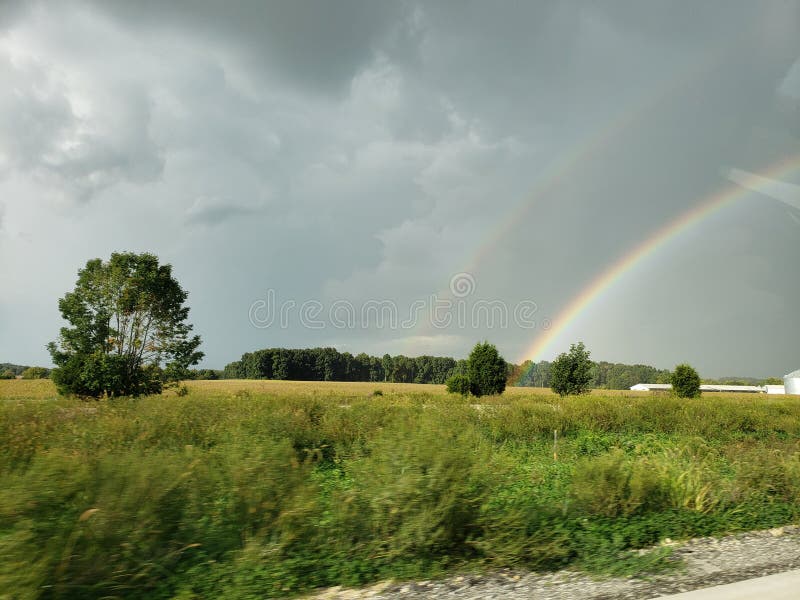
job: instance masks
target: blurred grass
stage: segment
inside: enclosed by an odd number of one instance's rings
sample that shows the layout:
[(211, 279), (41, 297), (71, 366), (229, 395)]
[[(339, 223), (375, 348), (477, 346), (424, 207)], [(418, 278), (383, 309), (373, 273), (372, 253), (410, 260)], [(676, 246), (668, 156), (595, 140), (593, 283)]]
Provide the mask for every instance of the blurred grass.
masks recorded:
[[(562, 399), (542, 390), (514, 388), (502, 396), (468, 400), (446, 394), (442, 385), (252, 381), (190, 381), (188, 397), (169, 395), (88, 403), (57, 397), (49, 381), (10, 380), (0, 384), (0, 598), (202, 597), (282, 597), (326, 585), (357, 585), (383, 578), (433, 577), (451, 570), (504, 566), (553, 569), (569, 565), (600, 573), (637, 574), (670, 566), (667, 549), (643, 554), (635, 551), (663, 540), (776, 526), (798, 520), (800, 500), (800, 402), (791, 397), (708, 395), (696, 401), (623, 392)], [(553, 449), (553, 430), (558, 430), (557, 461)]]

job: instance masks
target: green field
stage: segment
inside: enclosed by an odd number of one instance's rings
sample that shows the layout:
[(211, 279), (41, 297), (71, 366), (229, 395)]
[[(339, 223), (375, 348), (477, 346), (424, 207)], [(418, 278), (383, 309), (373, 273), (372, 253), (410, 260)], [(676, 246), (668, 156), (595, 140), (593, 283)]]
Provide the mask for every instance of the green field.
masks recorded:
[(514, 387), (501, 397), (466, 399), (447, 395), (442, 386), (403, 384), (230, 381), (189, 382), (189, 394), (95, 402), (58, 398), (49, 381), (0, 380), (0, 598), (104, 597), (255, 598), (292, 595), (327, 585), (358, 585), (380, 579), (430, 577), (454, 570), (505, 567), (553, 569), (571, 566), (599, 573), (635, 574), (670, 567), (666, 549), (642, 554), (633, 551), (665, 540), (769, 527), (797, 521), (800, 514), (800, 400), (788, 397), (706, 395), (697, 401), (629, 393), (602, 393), (564, 399), (542, 391)]

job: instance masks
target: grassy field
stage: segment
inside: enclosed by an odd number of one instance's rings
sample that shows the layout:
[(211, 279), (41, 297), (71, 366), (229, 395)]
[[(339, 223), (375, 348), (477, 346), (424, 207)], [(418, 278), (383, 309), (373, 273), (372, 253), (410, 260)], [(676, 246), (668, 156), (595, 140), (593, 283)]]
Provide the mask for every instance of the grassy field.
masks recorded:
[(447, 395), (441, 386), (391, 384), (252, 381), (189, 382), (189, 394), (86, 403), (57, 397), (49, 381), (0, 381), (0, 598), (206, 597), (259, 598), (298, 594), (318, 586), (362, 584), (384, 578), (432, 577), (453, 570), (511, 566), (546, 570), (572, 566), (600, 573), (639, 573), (667, 567), (667, 549), (641, 554), (634, 551), (664, 540), (775, 526), (798, 521), (800, 503), (800, 400), (788, 397), (708, 395), (696, 401), (623, 392), (562, 399), (543, 390), (511, 389), (501, 397), (466, 399)]

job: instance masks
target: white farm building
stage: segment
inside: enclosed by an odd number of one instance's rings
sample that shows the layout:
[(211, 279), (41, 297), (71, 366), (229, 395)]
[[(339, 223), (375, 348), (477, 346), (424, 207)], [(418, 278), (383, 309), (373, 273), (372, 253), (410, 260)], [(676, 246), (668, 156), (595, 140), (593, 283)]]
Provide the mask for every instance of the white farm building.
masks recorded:
[[(780, 395), (785, 394), (800, 395), (800, 368), (784, 376), (784, 385), (768, 385), (760, 386), (738, 385), (716, 385), (706, 384), (699, 386), (702, 392), (754, 393), (764, 393), (772, 395)], [(672, 390), (672, 384), (656, 384), (640, 383), (629, 387), (633, 391), (663, 392)]]
[[(766, 391), (765, 387), (759, 386), (735, 385), (702, 384), (699, 389), (704, 392), (718, 392), (741, 393), (762, 393)], [(672, 390), (672, 384), (644, 384), (640, 383), (630, 387), (631, 391), (667, 391)]]
[(799, 369), (784, 376), (784, 388), (786, 394), (795, 394), (800, 395), (800, 369)]
[[(796, 392), (790, 392), (787, 387), (784, 393), (784, 386), (776, 385), (758, 386), (705, 384), (700, 386), (701, 392), (753, 393), (759, 393), (776, 394), (793, 393), (800, 394), (800, 373), (795, 380), (798, 387)], [(663, 392), (672, 390), (672, 384), (645, 384), (641, 383), (630, 387), (630, 390), (635, 391)]]

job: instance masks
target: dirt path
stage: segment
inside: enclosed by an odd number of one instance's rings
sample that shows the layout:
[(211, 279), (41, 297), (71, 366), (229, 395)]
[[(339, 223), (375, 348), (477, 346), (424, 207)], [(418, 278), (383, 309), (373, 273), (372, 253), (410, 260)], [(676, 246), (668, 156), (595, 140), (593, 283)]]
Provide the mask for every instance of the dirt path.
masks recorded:
[(398, 583), (386, 582), (358, 590), (334, 588), (322, 591), (311, 597), (317, 600), (397, 599), (404, 600), (448, 599), (469, 600), (575, 600), (580, 599), (603, 600), (643, 600), (782, 572), (800, 568), (800, 527), (793, 526), (718, 538), (698, 538), (676, 546), (674, 556), (683, 560), (685, 568), (646, 579), (624, 578), (595, 579), (582, 573), (571, 571), (541, 574), (518, 571), (502, 571), (481, 575), (456, 576), (441, 580)]

